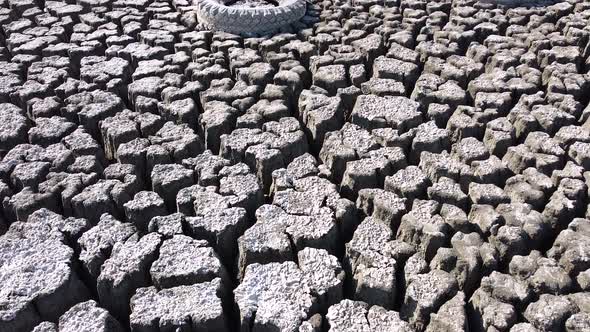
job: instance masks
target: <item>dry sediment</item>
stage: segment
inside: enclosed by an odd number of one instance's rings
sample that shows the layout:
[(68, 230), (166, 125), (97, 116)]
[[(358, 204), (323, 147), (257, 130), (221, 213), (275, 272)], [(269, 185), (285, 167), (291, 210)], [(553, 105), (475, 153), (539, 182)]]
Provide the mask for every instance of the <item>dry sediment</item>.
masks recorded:
[[(247, 26), (231, 21), (241, 7), (225, 11), (223, 20), (199, 14), (199, 6), (185, 0), (96, 0), (60, 1), (0, 0), (0, 331), (332, 331), (590, 331), (590, 2), (582, 0), (555, 1), (395, 0), (333, 0), (285, 3), (293, 10), (271, 7), (281, 15), (264, 15), (264, 22), (250, 18)], [(211, 24), (238, 30), (214, 31)]]

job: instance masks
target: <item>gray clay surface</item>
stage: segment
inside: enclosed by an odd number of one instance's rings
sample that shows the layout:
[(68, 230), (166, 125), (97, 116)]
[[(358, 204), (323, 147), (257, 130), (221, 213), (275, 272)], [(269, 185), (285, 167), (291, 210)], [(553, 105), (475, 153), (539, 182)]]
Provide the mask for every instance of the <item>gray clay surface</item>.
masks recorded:
[(589, 0), (101, 0), (0, 0), (0, 332), (390, 332), (590, 332), (590, 4)]

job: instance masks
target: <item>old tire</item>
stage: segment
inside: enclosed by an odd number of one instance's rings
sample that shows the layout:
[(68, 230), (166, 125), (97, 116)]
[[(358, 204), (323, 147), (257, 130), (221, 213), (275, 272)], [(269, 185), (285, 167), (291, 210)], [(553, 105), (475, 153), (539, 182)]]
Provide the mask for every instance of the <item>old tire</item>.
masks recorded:
[(200, 24), (209, 29), (223, 31), (236, 34), (241, 34), (264, 33), (273, 31), (283, 26), (288, 25), (300, 19), (305, 15), (306, 9), (306, 2), (303, 0), (285, 0), (280, 2), (280, 6), (267, 8), (250, 8), (228, 7), (214, 0), (196, 0), (197, 12), (197, 17)]

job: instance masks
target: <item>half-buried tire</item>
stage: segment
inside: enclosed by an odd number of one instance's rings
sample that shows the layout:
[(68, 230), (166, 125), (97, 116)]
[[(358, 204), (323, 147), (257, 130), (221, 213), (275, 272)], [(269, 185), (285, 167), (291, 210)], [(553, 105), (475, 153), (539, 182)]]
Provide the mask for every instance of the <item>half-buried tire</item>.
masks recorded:
[(212, 30), (218, 30), (236, 34), (261, 34), (274, 31), (301, 19), (305, 15), (306, 9), (306, 1), (302, 0), (279, 0), (279, 6), (271, 7), (249, 8), (227, 6), (215, 0), (196, 0), (198, 22), (206, 28)]

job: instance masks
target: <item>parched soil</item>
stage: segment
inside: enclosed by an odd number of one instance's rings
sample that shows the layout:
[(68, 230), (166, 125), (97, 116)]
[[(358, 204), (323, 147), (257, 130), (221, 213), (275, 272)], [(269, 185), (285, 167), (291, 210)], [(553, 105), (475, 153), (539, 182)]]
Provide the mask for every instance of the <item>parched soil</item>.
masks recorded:
[[(590, 331), (590, 4), (587, 0), (506, 2), (463, 0), (314, 0), (306, 4), (305, 16), (290, 24), (278, 24), (263, 33), (234, 34), (207, 29), (198, 19), (194, 4), (187, 0), (81, 0), (73, 1), (0, 0), (0, 332), (239, 331), (307, 332), (450, 331)], [(232, 6), (265, 5), (278, 9), (266, 1), (237, 1)], [(226, 26), (237, 26), (231, 15)], [(264, 23), (278, 18), (266, 15)]]

